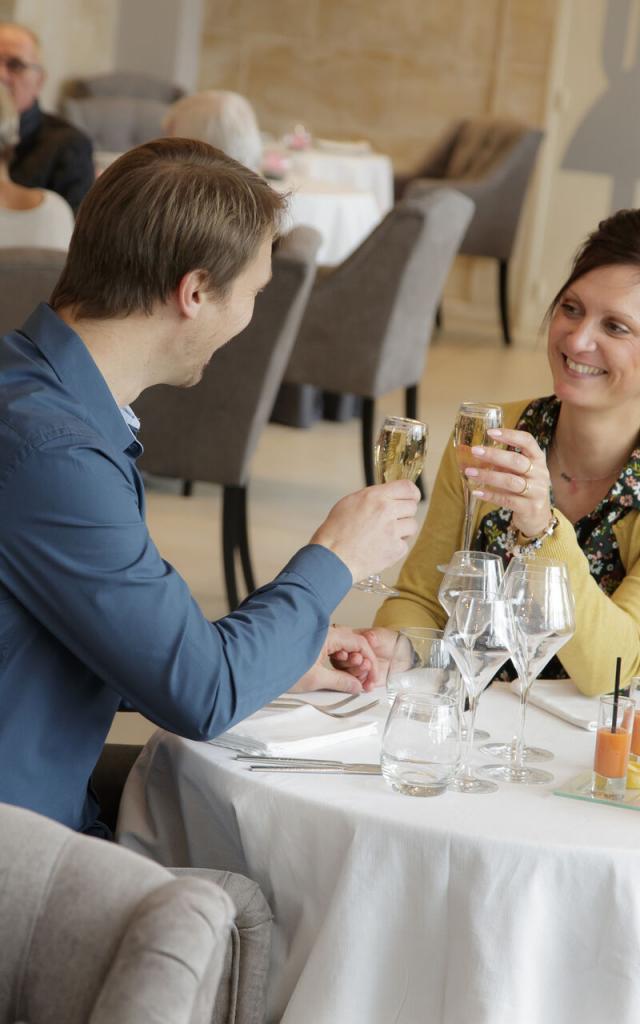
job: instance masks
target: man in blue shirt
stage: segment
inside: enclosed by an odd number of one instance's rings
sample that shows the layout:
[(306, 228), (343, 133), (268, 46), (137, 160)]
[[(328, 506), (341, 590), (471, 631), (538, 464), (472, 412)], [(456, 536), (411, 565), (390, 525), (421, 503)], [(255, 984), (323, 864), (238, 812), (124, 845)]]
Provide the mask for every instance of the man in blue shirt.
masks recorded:
[[(234, 613), (215, 623), (207, 622), (178, 573), (159, 556), (146, 528), (144, 489), (134, 461), (143, 449), (120, 412), (147, 387), (160, 382), (185, 387), (197, 383), (214, 351), (247, 326), (256, 294), (269, 280), (272, 243), (285, 202), (263, 179), (203, 143), (177, 139), (153, 142), (126, 153), (101, 176), (81, 207), (65, 268), (48, 305), (41, 304), (22, 327), (3, 338), (0, 351), (0, 800), (34, 809), (79, 830), (91, 828), (100, 812), (88, 782), (122, 697), (161, 726), (197, 740), (215, 736), (302, 679), (302, 688), (323, 685), (318, 656), (331, 650), (326, 641), (330, 614), (356, 579), (402, 558), (414, 533), (418, 491), (408, 480), (370, 488), (344, 498), (273, 582), (258, 590)], [(374, 658), (362, 637), (340, 637), (333, 643)]]

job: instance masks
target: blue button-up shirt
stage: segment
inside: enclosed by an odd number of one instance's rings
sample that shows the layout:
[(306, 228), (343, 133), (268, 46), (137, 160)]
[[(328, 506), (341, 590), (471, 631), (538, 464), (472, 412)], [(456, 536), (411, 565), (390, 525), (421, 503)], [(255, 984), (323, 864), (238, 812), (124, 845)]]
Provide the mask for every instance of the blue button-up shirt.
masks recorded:
[(298, 552), (273, 582), (255, 592), (236, 612), (215, 623), (207, 622), (178, 572), (160, 557), (146, 527), (144, 489), (134, 461), (141, 449), (81, 338), (43, 303), (21, 328), (0, 340), (0, 801), (26, 806), (80, 830), (92, 824), (99, 811), (87, 785), (121, 698), (126, 700), (160, 726), (198, 740), (215, 736), (293, 684), (312, 664), (320, 651), (331, 613), (351, 585), (351, 575), (341, 560), (323, 546), (311, 545)]

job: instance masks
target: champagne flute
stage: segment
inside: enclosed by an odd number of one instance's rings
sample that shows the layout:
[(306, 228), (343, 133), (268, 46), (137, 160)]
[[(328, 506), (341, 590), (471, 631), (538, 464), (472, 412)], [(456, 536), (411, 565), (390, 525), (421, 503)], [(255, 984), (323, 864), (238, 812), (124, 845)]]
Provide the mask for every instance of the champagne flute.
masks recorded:
[[(380, 484), (401, 479), (408, 479), (415, 482), (421, 473), (426, 455), (428, 443), (428, 428), (425, 423), (412, 419), (390, 416), (385, 418), (374, 446), (374, 467), (376, 483)], [(355, 589), (387, 596), (399, 596), (397, 590), (384, 584), (379, 575), (375, 574), (354, 584)]]
[(461, 592), (445, 629), (444, 637), (459, 668), (469, 701), (470, 721), (465, 746), (461, 770), (449, 787), (462, 793), (487, 793), (497, 790), (496, 783), (475, 777), (471, 768), (476, 713), (480, 695), (502, 665), (512, 656), (516, 646), (515, 625), (513, 616), (512, 601), (490, 595), (484, 595), (476, 591)]
[(465, 502), (464, 531), (463, 549), (470, 550), (472, 538), (471, 534), (477, 499), (472, 493), (476, 486), (475, 482), (467, 477), (464, 472), (467, 467), (481, 465), (471, 452), (473, 446), (490, 446), (496, 443), (488, 436), (487, 430), (502, 427), (502, 409), (499, 405), (464, 402), (459, 407), (454, 427), (453, 440), (458, 467), (463, 483)]
[(505, 576), (504, 596), (511, 601), (516, 624), (517, 648), (513, 658), (520, 682), (520, 722), (514, 757), (512, 763), (489, 765), (481, 769), (483, 777), (521, 784), (543, 784), (553, 781), (551, 773), (526, 765), (524, 736), (528, 695), (533, 681), (551, 658), (571, 637), (575, 630), (575, 607), (566, 569), (561, 563), (552, 564), (530, 565), (525, 564)]

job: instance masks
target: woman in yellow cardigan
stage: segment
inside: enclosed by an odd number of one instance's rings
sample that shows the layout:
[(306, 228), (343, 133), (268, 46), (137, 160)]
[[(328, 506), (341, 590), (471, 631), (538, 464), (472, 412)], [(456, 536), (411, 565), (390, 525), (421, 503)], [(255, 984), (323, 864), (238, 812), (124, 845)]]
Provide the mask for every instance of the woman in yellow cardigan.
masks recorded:
[[(625, 681), (640, 671), (640, 287), (640, 210), (621, 211), (601, 223), (578, 251), (571, 274), (554, 299), (549, 310), (548, 356), (553, 376), (554, 396), (504, 405), (504, 427), (492, 435), (509, 448), (473, 449), (481, 468), (466, 469), (478, 498), (473, 547), (507, 556), (516, 548), (536, 550), (544, 558), (567, 562), (576, 603), (576, 633), (544, 675), (569, 675), (584, 694), (593, 695), (610, 690), (615, 657), (621, 654)], [(397, 586), (401, 596), (387, 600), (376, 615), (375, 625), (397, 628), (413, 625), (443, 628), (446, 616), (436, 597), (442, 576), (437, 569), (462, 543), (464, 508), (463, 490), (451, 443), (444, 453), (423, 529), (401, 572)], [(385, 631), (372, 630), (368, 632), (384, 658)]]

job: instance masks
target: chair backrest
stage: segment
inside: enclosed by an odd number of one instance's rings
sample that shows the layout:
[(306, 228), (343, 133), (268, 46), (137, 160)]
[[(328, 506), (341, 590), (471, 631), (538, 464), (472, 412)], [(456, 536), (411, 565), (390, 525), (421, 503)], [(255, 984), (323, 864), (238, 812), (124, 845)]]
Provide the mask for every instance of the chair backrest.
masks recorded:
[(56, 250), (25, 247), (0, 249), (0, 336), (22, 325), (33, 310), (40, 302), (48, 300), (57, 282), (66, 259), (66, 252)]
[(393, 389), (415, 385), (423, 372), (426, 351), (445, 280), (474, 209), (472, 201), (450, 189), (438, 189), (427, 197), (400, 201), (363, 243), (344, 263), (316, 282), (284, 380), (291, 383), (312, 384), (324, 390), (375, 398)]
[(199, 384), (186, 390), (161, 385), (147, 390), (134, 404), (142, 423), (140, 438), (145, 450), (138, 464), (151, 473), (188, 480), (213, 482), (225, 485), (246, 485), (250, 461), (271, 411), (302, 317), (315, 272), (315, 256), (321, 241), (320, 234), (311, 228), (299, 227), (283, 238), (273, 258), (273, 278), (257, 300), (252, 322), (236, 339), (216, 352)]
[(170, 104), (184, 95), (184, 90), (171, 82), (141, 73), (117, 71), (76, 79), (70, 82), (67, 88), (67, 95), (76, 97), (99, 96), (116, 96), (155, 100), (163, 103)]
[(114, 152), (123, 152), (128, 149), (163, 135), (162, 123), (169, 105), (158, 100), (116, 96), (90, 96), (85, 98), (69, 98), (63, 102), (63, 111), (66, 118), (90, 137), (96, 149)]
[(57, 823), (20, 808), (0, 804), (0, 946), (3, 952), (0, 968), (0, 1022), (26, 1021), (31, 1024), (158, 1024), (210, 1024), (233, 917), (232, 902), (219, 887), (200, 878), (174, 877), (160, 866), (104, 840), (84, 837)]

